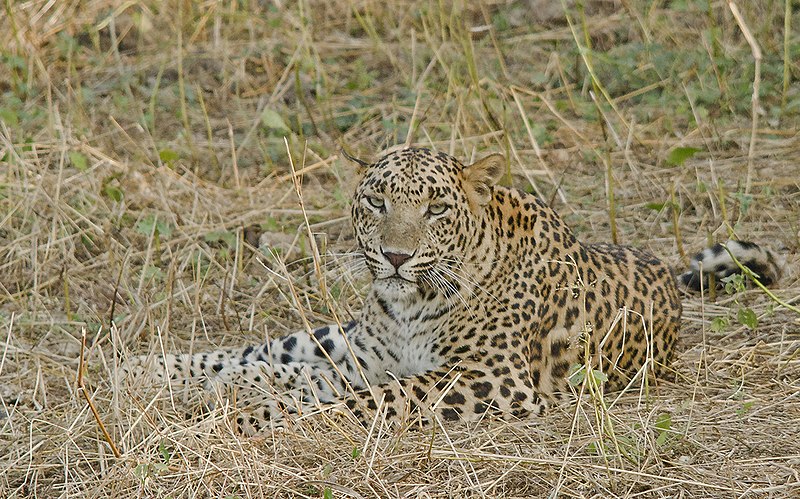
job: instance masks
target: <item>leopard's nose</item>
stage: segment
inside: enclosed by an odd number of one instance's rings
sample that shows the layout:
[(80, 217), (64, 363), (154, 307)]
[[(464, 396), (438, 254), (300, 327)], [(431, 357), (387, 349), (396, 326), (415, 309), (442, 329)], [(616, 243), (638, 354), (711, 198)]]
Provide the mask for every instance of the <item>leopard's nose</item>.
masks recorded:
[(410, 254), (382, 251), (382, 254), (387, 258), (390, 263), (396, 270), (398, 269), (414, 255)]

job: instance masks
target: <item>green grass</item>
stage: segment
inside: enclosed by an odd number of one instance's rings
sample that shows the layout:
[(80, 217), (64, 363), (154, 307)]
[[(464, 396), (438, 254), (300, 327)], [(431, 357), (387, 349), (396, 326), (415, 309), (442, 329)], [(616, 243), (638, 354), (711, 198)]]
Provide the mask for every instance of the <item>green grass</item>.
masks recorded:
[[(497, 151), (509, 158), (508, 183), (536, 193), (553, 205), (583, 239), (641, 245), (680, 268), (680, 254), (732, 236), (766, 242), (787, 255), (791, 271), (774, 293), (795, 306), (800, 292), (796, 273), (800, 243), (800, 144), (800, 38), (787, 1), (737, 2), (743, 18), (763, 53), (758, 79), (752, 50), (726, 2), (693, 1), (553, 2), (408, 2), (390, 1), (202, 2), (5, 1), (0, 19), (0, 431), (0, 497), (116, 495), (120, 497), (386, 496), (506, 496), (789, 497), (797, 493), (798, 321), (757, 289), (712, 301), (688, 298), (676, 376), (645, 395), (605, 396), (601, 419), (591, 399), (567, 403), (539, 420), (395, 432), (379, 426), (372, 433), (346, 421), (311, 418), (286, 431), (250, 440), (233, 435), (222, 410), (198, 420), (183, 417), (192, 409), (152, 390), (124, 391), (113, 377), (121, 357), (153, 351), (187, 351), (255, 342), (300, 328), (303, 315), (316, 325), (357, 315), (365, 282), (340, 257), (315, 270), (314, 246), (333, 254), (351, 251), (354, 245), (347, 215), (357, 169), (339, 154), (342, 148), (367, 161), (398, 144), (433, 146), (467, 161)], [(125, 454), (115, 460), (75, 385), (83, 329), (88, 336), (85, 383), (112, 438)], [(293, 185), (290, 156), (302, 178), (303, 214)], [(759, 91), (755, 121), (751, 94), (757, 79)], [(732, 319), (745, 309), (750, 328)]]

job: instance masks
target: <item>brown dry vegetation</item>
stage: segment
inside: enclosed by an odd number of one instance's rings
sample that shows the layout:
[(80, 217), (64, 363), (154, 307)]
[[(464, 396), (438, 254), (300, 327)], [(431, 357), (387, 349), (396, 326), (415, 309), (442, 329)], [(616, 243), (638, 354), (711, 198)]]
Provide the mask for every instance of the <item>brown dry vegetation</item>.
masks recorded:
[[(800, 322), (758, 289), (704, 300), (687, 296), (683, 334), (674, 374), (645, 393), (574, 398), (536, 421), (483, 421), (480, 425), (412, 428), (361, 427), (345, 418), (310, 417), (282, 431), (248, 439), (234, 434), (224, 405), (201, 419), (185, 418), (188, 406), (165, 391), (119, 385), (114, 371), (125, 356), (160, 351), (190, 351), (255, 342), (299, 328), (303, 314), (313, 325), (356, 314), (365, 277), (350, 273), (347, 258), (328, 257), (320, 275), (315, 270), (306, 228), (292, 181), (291, 163), (302, 172), (303, 198), (310, 227), (324, 253), (352, 251), (347, 202), (356, 174), (339, 152), (341, 146), (367, 160), (396, 143), (426, 144), (468, 160), (487, 152), (503, 152), (509, 159), (509, 182), (542, 195), (588, 241), (610, 241), (614, 218), (618, 241), (643, 247), (681, 268), (680, 243), (688, 253), (730, 235), (768, 243), (788, 256), (790, 272), (774, 293), (797, 304), (800, 209), (800, 66), (800, 39), (782, 0), (740, 1), (741, 25), (725, 1), (607, 1), (578, 4), (537, 1), (428, 2), (316, 0), (293, 2), (31, 0), (4, 2), (0, 31), (0, 497), (557, 497), (796, 497), (800, 492)], [(87, 334), (85, 385), (111, 438), (105, 439), (77, 383), (82, 330)], [(757, 77), (752, 49), (742, 30), (749, 30), (763, 53)], [(754, 330), (740, 322), (749, 309), (759, 318)], [(751, 103), (753, 81), (761, 88), (754, 121)], [(123, 453), (114, 457), (108, 439)]]

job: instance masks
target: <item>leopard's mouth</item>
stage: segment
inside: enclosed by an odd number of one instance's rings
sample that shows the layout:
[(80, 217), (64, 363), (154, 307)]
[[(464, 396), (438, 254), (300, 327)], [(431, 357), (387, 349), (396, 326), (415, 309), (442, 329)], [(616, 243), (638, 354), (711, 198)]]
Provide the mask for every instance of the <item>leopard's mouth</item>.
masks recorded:
[(407, 284), (413, 285), (417, 285), (417, 282), (403, 277), (397, 273), (387, 277), (380, 278), (380, 280), (387, 282)]

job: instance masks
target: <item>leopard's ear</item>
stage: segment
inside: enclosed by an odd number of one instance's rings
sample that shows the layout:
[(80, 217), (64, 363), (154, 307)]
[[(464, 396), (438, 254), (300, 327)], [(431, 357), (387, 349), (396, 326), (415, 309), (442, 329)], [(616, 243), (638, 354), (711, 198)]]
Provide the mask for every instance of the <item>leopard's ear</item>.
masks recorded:
[(341, 151), (343, 156), (350, 161), (358, 164), (357, 172), (359, 175), (363, 173), (366, 168), (370, 165), (370, 163), (362, 160), (353, 156), (342, 146)]
[(492, 187), (499, 181), (506, 169), (506, 161), (503, 155), (499, 154), (492, 154), (464, 168), (461, 172), (470, 202), (482, 206), (486, 205), (491, 201), (492, 195)]

